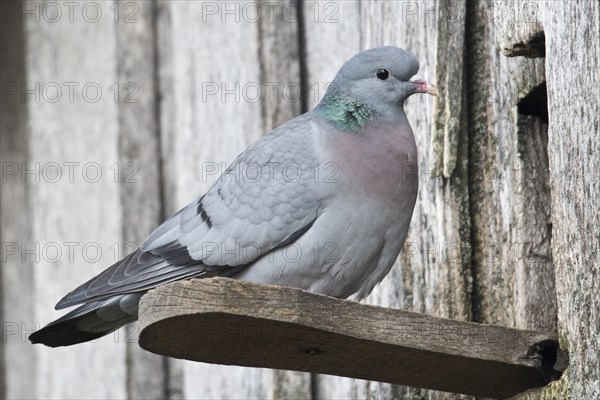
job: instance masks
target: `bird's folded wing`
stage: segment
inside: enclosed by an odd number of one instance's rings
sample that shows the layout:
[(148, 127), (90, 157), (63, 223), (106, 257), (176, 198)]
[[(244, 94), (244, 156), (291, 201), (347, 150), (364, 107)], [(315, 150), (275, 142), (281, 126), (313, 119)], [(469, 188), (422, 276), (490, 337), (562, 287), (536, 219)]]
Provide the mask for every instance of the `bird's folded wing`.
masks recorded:
[(204, 274), (231, 274), (248, 265), (275, 248), (291, 243), (308, 230), (317, 218), (327, 195), (320, 187), (315, 177), (317, 163), (309, 132), (301, 132), (305, 129), (310, 130), (310, 124), (301, 124), (293, 120), (259, 141), (240, 155), (206, 194), (182, 209), (156, 229), (138, 250), (65, 296), (55, 307), (60, 309), (93, 300), (104, 299), (115, 295), (149, 290), (161, 284)]

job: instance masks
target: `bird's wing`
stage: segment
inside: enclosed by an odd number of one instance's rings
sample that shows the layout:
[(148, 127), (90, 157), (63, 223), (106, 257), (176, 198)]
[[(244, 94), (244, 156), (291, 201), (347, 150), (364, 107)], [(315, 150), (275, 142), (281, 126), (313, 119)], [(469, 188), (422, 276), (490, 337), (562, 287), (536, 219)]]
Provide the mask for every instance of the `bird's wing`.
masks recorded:
[(94, 300), (103, 299), (119, 294), (145, 291), (165, 283), (200, 275), (232, 274), (275, 248), (292, 242), (309, 229), (317, 218), (327, 194), (319, 187), (317, 174), (318, 163), (315, 153), (311, 124), (301, 117), (287, 123), (257, 142), (240, 155), (206, 194), (191, 203), (162, 224), (149, 236), (139, 250), (131, 254), (67, 295), (55, 307), (59, 309)]
[(202, 266), (187, 265), (183, 266), (171, 265), (166, 261), (158, 256), (137, 250), (116, 263), (95, 277), (75, 289), (62, 298), (56, 305), (55, 309), (61, 309), (96, 300), (104, 300), (113, 296), (130, 293), (149, 290), (159, 285), (178, 280), (200, 275), (204, 273)]

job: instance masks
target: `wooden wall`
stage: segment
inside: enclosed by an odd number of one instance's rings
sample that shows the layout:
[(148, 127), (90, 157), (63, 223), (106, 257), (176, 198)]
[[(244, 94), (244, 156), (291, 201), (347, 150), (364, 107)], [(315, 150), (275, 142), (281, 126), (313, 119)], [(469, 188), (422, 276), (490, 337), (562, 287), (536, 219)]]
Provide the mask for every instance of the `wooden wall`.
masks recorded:
[(224, 165), (270, 129), (314, 106), (342, 63), (361, 49), (392, 44), (412, 50), (421, 62), (420, 75), (440, 85), (441, 99), (414, 95), (406, 106), (420, 152), (420, 191), (407, 243), (391, 273), (366, 301), (441, 316), (531, 329), (558, 330), (563, 348), (570, 352), (571, 366), (561, 381), (544, 390), (528, 393), (529, 398), (600, 398), (600, 367), (597, 349), (600, 326), (600, 236), (599, 122), (600, 9), (596, 1), (358, 1), (130, 1), (110, 2), (4, 2), (1, 11), (1, 150), (2, 175), (0, 239), (2, 243), (1, 296), (0, 390), (5, 398), (286, 398), (458, 399), (464, 396), (323, 375), (200, 364), (162, 358), (142, 351), (137, 345), (135, 325), (95, 342), (69, 348), (51, 349), (28, 344), (27, 334), (61, 314), (51, 307), (66, 292), (112, 263), (124, 250), (141, 243), (154, 226), (208, 188)]

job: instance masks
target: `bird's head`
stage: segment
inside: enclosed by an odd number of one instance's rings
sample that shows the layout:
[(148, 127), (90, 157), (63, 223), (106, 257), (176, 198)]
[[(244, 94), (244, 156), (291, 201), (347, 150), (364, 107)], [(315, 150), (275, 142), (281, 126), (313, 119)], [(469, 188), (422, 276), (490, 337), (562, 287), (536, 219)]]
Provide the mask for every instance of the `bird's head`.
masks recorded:
[(403, 105), (407, 98), (413, 94), (424, 93), (438, 95), (437, 88), (416, 75), (419, 68), (419, 63), (413, 53), (396, 47), (386, 46), (363, 51), (354, 56), (341, 67), (318, 107), (324, 111), (332, 115), (346, 108), (354, 109), (359, 125), (361, 116), (376, 115), (391, 117), (403, 114)]

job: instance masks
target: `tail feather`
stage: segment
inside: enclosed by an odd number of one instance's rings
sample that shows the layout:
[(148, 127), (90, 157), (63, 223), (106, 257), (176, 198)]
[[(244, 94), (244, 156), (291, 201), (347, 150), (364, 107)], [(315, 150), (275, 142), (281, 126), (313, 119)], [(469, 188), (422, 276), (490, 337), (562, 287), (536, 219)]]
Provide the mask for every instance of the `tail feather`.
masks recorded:
[(143, 293), (128, 294), (116, 296), (108, 299), (87, 303), (81, 306), (30, 335), (29, 340), (33, 343), (40, 343), (50, 347), (67, 346), (97, 339), (110, 333), (129, 323), (137, 320), (139, 301)]

